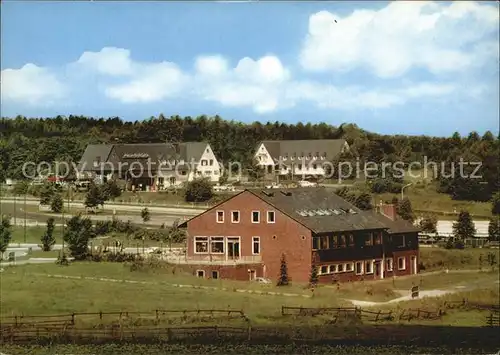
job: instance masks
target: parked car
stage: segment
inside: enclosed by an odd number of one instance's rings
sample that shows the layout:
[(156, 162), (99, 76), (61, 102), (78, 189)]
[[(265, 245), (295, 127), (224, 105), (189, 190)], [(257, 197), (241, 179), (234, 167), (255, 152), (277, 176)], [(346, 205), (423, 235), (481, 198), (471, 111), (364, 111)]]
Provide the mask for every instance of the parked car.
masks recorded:
[(298, 181), (298, 185), (301, 187), (314, 187), (318, 185), (316, 183), (304, 180), (300, 180), (302, 181)]

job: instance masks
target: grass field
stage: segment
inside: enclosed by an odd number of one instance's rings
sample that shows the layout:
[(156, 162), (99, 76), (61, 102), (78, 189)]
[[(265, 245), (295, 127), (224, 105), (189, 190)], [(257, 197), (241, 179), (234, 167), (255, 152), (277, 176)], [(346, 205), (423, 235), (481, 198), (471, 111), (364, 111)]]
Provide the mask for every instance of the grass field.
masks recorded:
[[(311, 296), (311, 292), (302, 285), (283, 287), (225, 280), (208, 280), (196, 278), (177, 269), (173, 274), (173, 269), (160, 269), (153, 272), (131, 272), (129, 267), (118, 263), (88, 263), (74, 263), (67, 267), (51, 264), (29, 265), (6, 268), (2, 274), (1, 307), (1, 315), (25, 314), (30, 315), (80, 312), (141, 311), (149, 312), (155, 309), (234, 309), (243, 310), (252, 321), (258, 324), (268, 324), (291, 321), (281, 317), (281, 306), (326, 307), (350, 306), (348, 299), (379, 301), (394, 299), (402, 294), (396, 290), (408, 292), (412, 285), (420, 284), (422, 290), (464, 285), (474, 282), (485, 289), (498, 288), (493, 282), (498, 279), (498, 273), (487, 273), (441, 274), (400, 278), (395, 281), (389, 280), (344, 284), (341, 288), (321, 286), (314, 293), (314, 297), (304, 297), (299, 295)], [(116, 282), (84, 278), (93, 277), (132, 281), (140, 281), (144, 283)], [(249, 290), (267, 292), (277, 292), (283, 294), (265, 295), (242, 291)], [(213, 288), (191, 288), (174, 286), (178, 284), (208, 286)], [(47, 277), (54, 274), (59, 275), (85, 277), (68, 279)], [(296, 294), (288, 297), (282, 293)], [(306, 321), (316, 321), (312, 318)]]
[(449, 269), (491, 269), (491, 265), (487, 262), (487, 254), (494, 254), (496, 258), (496, 263), (495, 267), (498, 271), (498, 263), (500, 260), (500, 249), (469, 248), (461, 250), (454, 249), (432, 248), (420, 248), (419, 251), (420, 255), (420, 259), (426, 271)]

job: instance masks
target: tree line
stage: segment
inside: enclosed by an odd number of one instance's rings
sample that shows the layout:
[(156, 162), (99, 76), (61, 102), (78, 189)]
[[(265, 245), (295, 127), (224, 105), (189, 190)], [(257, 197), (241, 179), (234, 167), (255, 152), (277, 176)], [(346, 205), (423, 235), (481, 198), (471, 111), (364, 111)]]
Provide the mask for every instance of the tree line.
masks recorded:
[[(247, 124), (223, 119), (219, 116), (209, 117), (204, 115), (196, 117), (165, 116), (161, 114), (143, 121), (127, 122), (115, 117), (105, 119), (82, 116), (57, 117), (47, 118), (5, 117), (0, 120), (0, 182), (8, 178), (23, 179), (22, 166), (29, 161), (34, 163), (59, 161), (78, 162), (88, 144), (125, 143), (146, 143), (208, 141), (222, 162), (239, 161), (246, 167), (251, 168), (254, 150), (257, 143), (263, 140), (345, 139), (352, 148), (351, 152), (340, 158), (344, 161), (357, 159), (362, 163), (369, 161), (378, 163), (399, 161), (405, 163), (431, 161), (445, 164), (437, 167), (438, 188), (440, 192), (448, 193), (455, 199), (485, 201), (490, 200), (494, 192), (500, 190), (498, 157), (500, 153), (499, 137), (488, 131), (481, 136), (476, 131), (463, 138), (456, 132), (450, 137), (383, 135), (366, 131), (353, 124), (342, 124), (338, 127), (323, 123), (314, 124), (308, 123), (287, 124), (282, 122), (252, 123)], [(385, 173), (391, 177), (384, 179), (374, 177), (371, 182), (372, 192), (399, 191), (402, 180)], [(470, 175), (475, 166), (459, 167), (460, 160), (467, 162), (483, 162), (478, 174), (482, 175), (483, 179), (467, 179), (460, 176), (459, 169)]]

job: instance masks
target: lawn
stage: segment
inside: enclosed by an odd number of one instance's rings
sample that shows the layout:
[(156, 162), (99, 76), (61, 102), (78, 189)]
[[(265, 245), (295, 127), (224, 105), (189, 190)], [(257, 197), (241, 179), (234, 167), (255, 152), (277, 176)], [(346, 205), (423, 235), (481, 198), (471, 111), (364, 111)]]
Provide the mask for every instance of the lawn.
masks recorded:
[(497, 267), (500, 260), (500, 249), (469, 248), (461, 250), (455, 249), (431, 248), (420, 248), (420, 258), (426, 272), (427, 271), (449, 269), (491, 269), (491, 266), (488, 262), (487, 257), (489, 253), (495, 255)]
[[(345, 284), (338, 289), (334, 287), (320, 286), (311, 298), (311, 292), (302, 285), (293, 285), (284, 287), (226, 280), (210, 280), (200, 279), (171, 267), (144, 272), (138, 271), (132, 272), (127, 265), (116, 263), (99, 263), (81, 262), (65, 267), (52, 264), (27, 265), (6, 268), (2, 274), (1, 307), (2, 315), (20, 314), (35, 315), (80, 312), (141, 311), (148, 312), (157, 309), (241, 309), (255, 324), (293, 323), (295, 319), (281, 317), (281, 305), (304, 307), (328, 307), (349, 306), (347, 299), (382, 301), (401, 296), (394, 290), (407, 290), (422, 280), (422, 290), (448, 287), (475, 282), (479, 285), (495, 285), (493, 280), (498, 280), (498, 274), (488, 273), (441, 274), (397, 279), (395, 283), (391, 280)], [(211, 288), (178, 287), (178, 284), (206, 286)], [(282, 294), (263, 294), (243, 292), (248, 290)], [(79, 278), (60, 278), (48, 277), (48, 275), (62, 275)], [(316, 322), (321, 320), (307, 317), (302, 319), (307, 322)], [(128, 282), (116, 282), (94, 279), (103, 278), (119, 280)], [(282, 293), (295, 294), (287, 296)]]

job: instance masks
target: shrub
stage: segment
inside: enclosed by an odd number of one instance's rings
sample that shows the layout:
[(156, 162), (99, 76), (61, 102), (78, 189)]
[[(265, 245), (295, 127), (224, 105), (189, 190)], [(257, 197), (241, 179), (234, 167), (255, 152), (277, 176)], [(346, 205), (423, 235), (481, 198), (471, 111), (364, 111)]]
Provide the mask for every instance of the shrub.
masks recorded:
[(214, 195), (213, 189), (211, 183), (206, 179), (195, 179), (187, 184), (185, 195), (185, 200), (188, 202), (202, 202), (210, 200)]

